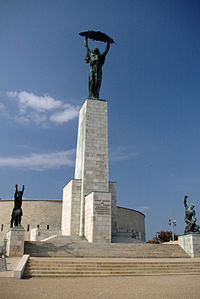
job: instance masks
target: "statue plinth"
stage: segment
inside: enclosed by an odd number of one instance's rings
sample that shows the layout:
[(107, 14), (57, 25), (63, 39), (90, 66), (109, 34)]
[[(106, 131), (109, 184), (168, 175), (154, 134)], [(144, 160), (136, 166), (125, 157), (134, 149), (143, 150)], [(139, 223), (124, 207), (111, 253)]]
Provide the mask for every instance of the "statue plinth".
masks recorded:
[(200, 257), (200, 233), (196, 232), (192, 232), (194, 233), (190, 233), (178, 236), (178, 243), (190, 257)]
[(7, 233), (7, 255), (10, 256), (23, 256), (24, 252), (24, 240), (25, 230), (22, 226), (18, 226), (16, 227), (12, 227)]
[(106, 243), (111, 243), (111, 231), (113, 232), (112, 226), (116, 223), (116, 182), (109, 182), (108, 161), (108, 138), (107, 115), (107, 101), (96, 99), (87, 99), (80, 110), (79, 117), (78, 138), (76, 155), (75, 178), (70, 181), (63, 189), (62, 229), (62, 235), (75, 235), (84, 236), (89, 242)]

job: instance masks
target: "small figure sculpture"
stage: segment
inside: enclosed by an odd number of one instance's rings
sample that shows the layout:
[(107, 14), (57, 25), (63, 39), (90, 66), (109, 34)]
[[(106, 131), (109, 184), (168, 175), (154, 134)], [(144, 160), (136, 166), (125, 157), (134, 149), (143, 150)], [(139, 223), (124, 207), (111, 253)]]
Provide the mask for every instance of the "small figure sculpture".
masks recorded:
[(197, 218), (195, 214), (195, 210), (194, 209), (195, 205), (194, 204), (190, 204), (190, 207), (188, 207), (187, 202), (188, 195), (184, 197), (185, 214), (185, 219), (186, 225), (184, 233), (185, 234), (193, 232), (199, 232), (199, 226), (196, 224)]
[[(86, 58), (85, 59), (86, 63), (90, 63), (89, 84), (89, 97), (98, 99), (101, 85), (102, 77), (102, 66), (104, 65), (105, 59), (110, 47), (110, 44), (115, 42), (112, 39), (104, 33), (97, 31), (99, 32), (93, 31), (89, 31), (85, 32), (81, 32), (80, 35), (85, 37)], [(88, 38), (90, 38), (94, 40), (106, 42), (107, 44), (105, 51), (101, 54), (98, 48), (93, 48), (91, 51), (88, 46)]]
[(24, 184), (22, 190), (23, 191), (18, 191), (18, 185), (16, 184), (15, 186), (16, 190), (14, 196), (14, 206), (11, 217), (10, 226), (11, 227), (13, 227), (13, 222), (15, 227), (17, 226), (21, 226), (21, 218), (23, 214), (21, 206), (22, 206), (22, 198), (24, 191)]

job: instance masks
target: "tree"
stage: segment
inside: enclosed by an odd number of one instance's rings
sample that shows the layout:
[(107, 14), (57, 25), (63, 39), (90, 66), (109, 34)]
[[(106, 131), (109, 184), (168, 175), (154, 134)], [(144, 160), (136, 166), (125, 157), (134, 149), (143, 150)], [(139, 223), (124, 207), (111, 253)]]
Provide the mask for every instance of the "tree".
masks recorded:
[[(157, 232), (156, 236), (151, 240), (148, 240), (147, 243), (153, 243), (160, 244), (158, 243), (168, 242), (172, 240), (172, 232), (168, 231), (159, 231), (161, 232)], [(178, 237), (175, 233), (174, 238), (176, 240), (178, 240)]]

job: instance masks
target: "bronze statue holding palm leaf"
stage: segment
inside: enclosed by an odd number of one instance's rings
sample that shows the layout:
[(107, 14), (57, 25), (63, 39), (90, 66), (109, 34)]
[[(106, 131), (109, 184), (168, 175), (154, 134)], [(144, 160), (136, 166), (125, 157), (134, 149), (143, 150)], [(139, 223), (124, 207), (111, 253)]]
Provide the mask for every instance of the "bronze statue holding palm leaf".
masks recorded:
[[(86, 63), (90, 63), (89, 84), (89, 97), (99, 99), (99, 94), (101, 85), (102, 77), (102, 67), (104, 64), (106, 56), (109, 50), (111, 42), (112, 43), (114, 43), (113, 39), (112, 39), (104, 33), (97, 31), (99, 32), (93, 31), (88, 31), (86, 32), (81, 32), (80, 35), (85, 37), (86, 59), (85, 57)], [(106, 42), (107, 44), (105, 51), (101, 54), (98, 48), (93, 48), (91, 51), (88, 46), (88, 38), (95, 40), (100, 41)]]

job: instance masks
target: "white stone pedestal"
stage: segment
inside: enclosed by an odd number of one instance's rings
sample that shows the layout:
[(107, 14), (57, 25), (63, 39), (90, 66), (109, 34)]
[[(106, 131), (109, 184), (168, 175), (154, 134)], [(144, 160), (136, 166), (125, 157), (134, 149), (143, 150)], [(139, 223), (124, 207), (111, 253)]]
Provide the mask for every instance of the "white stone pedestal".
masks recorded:
[(81, 109), (79, 115), (79, 120), (78, 135), (76, 156), (75, 179), (82, 180), (81, 189), (81, 199), (80, 222), (80, 236), (85, 236), (85, 197), (93, 191), (98, 192), (109, 192), (108, 167), (108, 138), (107, 115), (107, 102), (103, 100), (86, 99), (86, 100)]
[(91, 193), (85, 197), (85, 237), (87, 238), (88, 242), (103, 243), (110, 243), (111, 241), (111, 193), (99, 192), (93, 192)]
[(200, 233), (191, 233), (189, 234), (178, 236), (178, 243), (185, 251), (190, 257), (200, 257)]
[(25, 229), (22, 227), (12, 227), (7, 233), (7, 255), (10, 256), (23, 256), (24, 252), (24, 243)]

